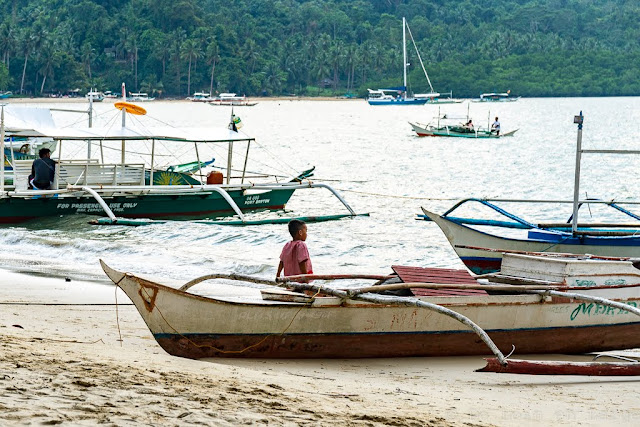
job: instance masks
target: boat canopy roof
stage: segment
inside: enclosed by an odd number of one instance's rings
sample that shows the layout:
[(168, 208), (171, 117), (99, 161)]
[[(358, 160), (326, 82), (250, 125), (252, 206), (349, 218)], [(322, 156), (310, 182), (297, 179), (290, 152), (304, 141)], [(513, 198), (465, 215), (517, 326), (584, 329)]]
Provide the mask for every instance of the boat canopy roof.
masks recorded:
[(5, 105), (4, 110), (4, 121), (7, 132), (25, 129), (30, 129), (34, 127), (55, 127), (55, 123), (51, 114), (50, 108), (40, 108), (9, 105)]
[(367, 90), (370, 92), (391, 92), (406, 91), (406, 87), (404, 86), (400, 87), (383, 88), (375, 90), (369, 89)]
[(132, 126), (122, 127), (64, 128), (32, 126), (26, 129), (8, 132), (7, 135), (31, 137), (48, 137), (58, 140), (111, 140), (115, 141), (126, 140), (160, 140), (190, 142), (210, 143), (240, 141), (251, 141), (255, 139), (243, 133), (223, 128), (199, 128), (195, 127), (187, 128), (161, 127), (140, 127)]
[(480, 95), (481, 98), (486, 97), (509, 97), (509, 93), (484, 93)]

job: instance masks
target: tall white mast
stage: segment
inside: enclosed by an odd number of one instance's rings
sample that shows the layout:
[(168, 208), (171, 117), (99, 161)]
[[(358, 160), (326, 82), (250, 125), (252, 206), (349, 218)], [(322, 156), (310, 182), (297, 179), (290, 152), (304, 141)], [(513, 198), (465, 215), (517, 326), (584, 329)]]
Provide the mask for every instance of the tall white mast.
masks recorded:
[(406, 99), (407, 95), (407, 62), (406, 41), (406, 20), (404, 16), (403, 18), (403, 58), (404, 80), (404, 99)]

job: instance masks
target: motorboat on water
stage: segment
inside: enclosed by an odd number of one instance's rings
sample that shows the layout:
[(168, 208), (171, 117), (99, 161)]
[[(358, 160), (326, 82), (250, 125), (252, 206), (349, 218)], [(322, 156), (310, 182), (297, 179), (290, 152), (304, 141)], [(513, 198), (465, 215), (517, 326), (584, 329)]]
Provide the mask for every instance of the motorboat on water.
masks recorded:
[(149, 97), (148, 93), (142, 93), (144, 92), (136, 93), (130, 92), (129, 96), (127, 97), (127, 101), (130, 102), (147, 102), (155, 100), (155, 97)]
[(473, 102), (514, 102), (520, 99), (520, 97), (510, 97), (510, 90), (506, 91), (508, 92), (502, 93), (485, 93), (481, 94), (479, 98), (471, 100)]
[(221, 93), (217, 96), (212, 98), (209, 102), (210, 105), (217, 106), (253, 106), (257, 105), (257, 102), (250, 101), (246, 96), (239, 96), (235, 93)]
[(193, 96), (186, 98), (189, 100), (195, 102), (209, 102), (213, 100), (208, 92), (195, 92)]
[(103, 92), (92, 90), (91, 90), (85, 94), (85, 99), (90, 99), (94, 102), (102, 102), (105, 98), (105, 96)]
[[(309, 220), (328, 220), (357, 215), (334, 189), (325, 184), (309, 182), (305, 179), (312, 174), (314, 167), (289, 178), (266, 173), (257, 173), (247, 170), (249, 149), (257, 144), (254, 139), (239, 131), (240, 123), (233, 114), (228, 128), (180, 128), (147, 124), (133, 125), (128, 117), (132, 115), (145, 116), (146, 110), (138, 105), (123, 101), (115, 103), (113, 122), (119, 124), (102, 127), (56, 127), (42, 121), (30, 120), (38, 116), (25, 111), (18, 118), (14, 113), (18, 107), (2, 106), (2, 114), (7, 113), (7, 121), (0, 126), (3, 135), (9, 138), (49, 138), (58, 144), (54, 182), (49, 190), (28, 190), (28, 178), (33, 160), (9, 157), (14, 180), (10, 183), (4, 180), (8, 173), (5, 167), (0, 168), (0, 223), (17, 223), (37, 218), (82, 214), (108, 217), (102, 223), (109, 224), (140, 225), (154, 220), (181, 219), (209, 220), (234, 215), (239, 218), (236, 225), (248, 223), (245, 212), (257, 210), (282, 210), (297, 189), (321, 188), (328, 190), (341, 201), (349, 213), (314, 217)], [(196, 167), (178, 160), (171, 169), (165, 165), (178, 145), (191, 148)], [(226, 148), (226, 165), (219, 166), (201, 160), (208, 146), (210, 150)], [(121, 151), (119, 161), (104, 159), (104, 146)], [(138, 160), (132, 161), (127, 159), (131, 145), (136, 145), (135, 154)], [(99, 155), (93, 150), (92, 146), (100, 146)], [(139, 149), (144, 145), (149, 153), (144, 153)], [(0, 144), (4, 150), (4, 140), (0, 140)], [(276, 218), (287, 222), (288, 218)]]

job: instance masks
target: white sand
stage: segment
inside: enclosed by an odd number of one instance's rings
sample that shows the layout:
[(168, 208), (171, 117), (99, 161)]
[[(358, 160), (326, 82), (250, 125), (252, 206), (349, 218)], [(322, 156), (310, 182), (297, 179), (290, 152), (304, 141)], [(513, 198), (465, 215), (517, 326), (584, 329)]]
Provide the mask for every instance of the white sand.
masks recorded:
[[(282, 425), (500, 425), (637, 425), (640, 419), (639, 380), (635, 378), (523, 376), (473, 372), (484, 364), (481, 357), (345, 360), (264, 360), (216, 359), (197, 361), (169, 356), (158, 346), (133, 306), (119, 305), (118, 316), (123, 342), (119, 341), (115, 305), (83, 305), (89, 303), (114, 304), (114, 287), (103, 283), (66, 282), (61, 278), (47, 278), (0, 271), (0, 424), (50, 424), (93, 425), (97, 423), (120, 425), (148, 424), (165, 425), (203, 424), (211, 425), (265, 424)], [(130, 303), (120, 292), (119, 303)], [(52, 303), (82, 305), (48, 305)]]

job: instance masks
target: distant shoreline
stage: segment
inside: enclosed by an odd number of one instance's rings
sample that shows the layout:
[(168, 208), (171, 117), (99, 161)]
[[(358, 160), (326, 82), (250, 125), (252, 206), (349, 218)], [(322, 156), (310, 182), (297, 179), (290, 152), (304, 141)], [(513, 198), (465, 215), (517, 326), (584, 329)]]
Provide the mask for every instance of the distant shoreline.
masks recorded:
[[(17, 98), (7, 98), (2, 101), (8, 104), (14, 104), (23, 103), (25, 104), (32, 103), (88, 103), (87, 99), (83, 97), (71, 98), (55, 98), (47, 97), (21, 98), (15, 97)], [(363, 98), (350, 98), (328, 97), (256, 97), (254, 98), (247, 98), (253, 101), (260, 102), (265, 101), (363, 101)], [(166, 99), (158, 99), (154, 101), (141, 102), (140, 104), (144, 104), (156, 102), (194, 102), (187, 99), (176, 99), (168, 98)], [(107, 98), (101, 103), (109, 103), (122, 101), (120, 98)]]

